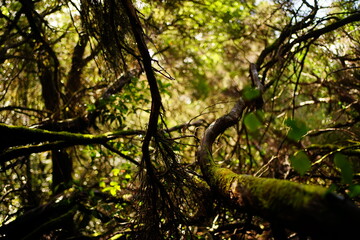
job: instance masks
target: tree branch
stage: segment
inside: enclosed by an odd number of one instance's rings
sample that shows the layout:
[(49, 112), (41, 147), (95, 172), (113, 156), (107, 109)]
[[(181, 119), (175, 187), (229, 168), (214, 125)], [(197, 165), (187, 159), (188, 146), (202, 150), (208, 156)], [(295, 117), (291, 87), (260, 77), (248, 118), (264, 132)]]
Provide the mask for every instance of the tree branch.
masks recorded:
[(0, 142), (0, 162), (3, 163), (17, 157), (33, 153), (43, 152), (44, 151), (58, 149), (76, 145), (99, 144), (103, 144), (110, 140), (117, 138), (133, 135), (144, 134), (144, 131), (138, 130), (127, 130), (111, 132), (98, 135), (63, 132), (59, 132), (15, 126), (11, 126), (3, 124), (0, 124), (0, 136), (7, 136), (7, 141)]
[[(308, 27), (312, 23), (311, 19), (313, 19), (315, 15), (311, 14), (317, 9), (315, 8), (310, 15), (312, 16), (305, 21), (301, 21), (293, 26), (290, 25), (286, 26), (280, 35), (275, 41), (274, 43), (264, 49), (261, 53), (257, 60), (256, 65), (258, 69), (262, 68), (266, 57), (270, 55), (271, 53), (276, 52), (276, 57), (275, 55), (270, 61), (265, 64), (267, 70), (276, 63), (279, 59), (277, 56), (284, 56), (284, 53), (290, 52), (290, 51), (294, 45), (305, 42), (311, 39), (314, 41), (322, 35), (335, 30), (348, 24), (353, 22), (360, 21), (360, 13), (356, 13), (349, 16), (343, 19), (337, 21), (322, 28), (310, 31), (301, 36), (297, 37), (294, 41), (290, 41), (290, 37), (300, 31)], [(288, 42), (285, 41), (289, 38)]]
[(143, 156), (142, 160), (146, 165), (149, 171), (151, 172), (152, 165), (150, 159), (149, 145), (152, 137), (156, 135), (157, 131), (158, 120), (160, 115), (160, 110), (162, 105), (161, 100), (161, 96), (158, 87), (156, 78), (154, 74), (151, 62), (152, 60), (145, 42), (143, 30), (139, 19), (137, 15), (136, 10), (130, 0), (122, 0), (127, 15), (130, 21), (131, 26), (139, 51), (141, 55), (144, 68), (150, 88), (151, 96), (152, 100), (150, 117), (149, 118), (147, 133), (146, 133), (142, 147)]
[(206, 129), (197, 153), (197, 159), (200, 165), (205, 179), (211, 188), (223, 199), (236, 208), (241, 209), (246, 212), (263, 217), (275, 224), (312, 237), (315, 239), (337, 239), (350, 238), (355, 235), (357, 227), (360, 223), (360, 210), (352, 203), (339, 196), (332, 193), (326, 189), (319, 186), (306, 185), (282, 180), (255, 177), (247, 175), (237, 174), (228, 169), (217, 166), (212, 155), (212, 146), (216, 138), (228, 128), (237, 123), (241, 118), (248, 104), (240, 99), (229, 113), (221, 117), (214, 122)]

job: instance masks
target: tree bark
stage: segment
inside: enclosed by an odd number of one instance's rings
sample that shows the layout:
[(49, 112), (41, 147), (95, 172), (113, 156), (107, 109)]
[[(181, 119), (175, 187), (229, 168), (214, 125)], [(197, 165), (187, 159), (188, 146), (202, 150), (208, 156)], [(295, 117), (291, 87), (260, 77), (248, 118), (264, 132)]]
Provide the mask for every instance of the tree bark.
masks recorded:
[(214, 161), (212, 155), (212, 145), (217, 137), (229, 127), (238, 122), (241, 118), (245, 109), (248, 104), (244, 101), (240, 99), (230, 112), (212, 123), (206, 130), (197, 153), (197, 159), (200, 165), (204, 177), (209, 185), (222, 199), (232, 206), (246, 212), (260, 216), (268, 220), (274, 225), (289, 229), (302, 234), (313, 237), (313, 239), (349, 239), (356, 236), (360, 222), (360, 210), (352, 203), (320, 186), (306, 185), (284, 180), (271, 179), (267, 178), (259, 178), (247, 175), (237, 174), (228, 169), (218, 167)]
[(38, 129), (34, 129), (20, 126), (12, 126), (0, 123), (0, 136), (7, 136), (7, 142), (0, 142), (0, 164), (3, 164), (15, 158), (33, 153), (36, 153), (51, 150), (57, 150), (76, 145), (99, 144), (103, 144), (110, 140), (131, 135), (146, 134), (141, 130), (130, 130), (128, 131), (124, 130), (106, 133), (98, 135), (63, 132), (58, 132)]

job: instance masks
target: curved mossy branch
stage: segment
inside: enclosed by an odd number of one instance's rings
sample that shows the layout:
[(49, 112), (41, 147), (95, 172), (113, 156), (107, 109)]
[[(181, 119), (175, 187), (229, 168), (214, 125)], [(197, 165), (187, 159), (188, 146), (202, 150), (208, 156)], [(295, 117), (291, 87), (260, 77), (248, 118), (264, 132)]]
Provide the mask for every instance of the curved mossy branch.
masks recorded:
[(353, 237), (360, 222), (360, 210), (350, 202), (330, 192), (325, 188), (319, 186), (307, 185), (297, 183), (283, 180), (264, 178), (259, 178), (247, 175), (243, 175), (237, 174), (228, 169), (218, 167), (214, 161), (212, 155), (212, 146), (217, 137), (221, 134), (229, 127), (238, 122), (241, 118), (248, 104), (242, 100), (239, 100), (230, 112), (217, 120), (206, 129), (197, 153), (197, 158), (205, 179), (212, 189), (223, 199), (234, 207), (249, 213), (263, 217), (271, 222), (275, 225), (295, 231), (317, 239), (345, 239)]
[(237, 123), (240, 119), (243, 113), (246, 106), (245, 102), (241, 98), (229, 113), (218, 119), (209, 126), (206, 130), (202, 139), (201, 138), (201, 143), (199, 148), (197, 152), (197, 158), (199, 162), (202, 171), (207, 181), (209, 182), (213, 175), (209, 172), (212, 168), (216, 166), (215, 162), (213, 161), (212, 154), (212, 145), (218, 136), (222, 133), (228, 128), (232, 126)]

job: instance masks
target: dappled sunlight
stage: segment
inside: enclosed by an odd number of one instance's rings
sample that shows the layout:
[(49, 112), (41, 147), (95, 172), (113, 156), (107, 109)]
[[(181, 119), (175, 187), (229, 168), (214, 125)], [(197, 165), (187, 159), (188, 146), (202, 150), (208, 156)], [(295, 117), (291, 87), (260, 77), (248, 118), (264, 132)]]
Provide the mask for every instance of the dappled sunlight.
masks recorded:
[(357, 1), (293, 0), (212, 1), (104, 0), (45, 1), (5, 0), (0, 7), (0, 131), (2, 138), (0, 142), (0, 238), (9, 239), (324, 239), (353, 239), (360, 219), (360, 163), (359, 159), (360, 139), (360, 70), (359, 29), (360, 9)]

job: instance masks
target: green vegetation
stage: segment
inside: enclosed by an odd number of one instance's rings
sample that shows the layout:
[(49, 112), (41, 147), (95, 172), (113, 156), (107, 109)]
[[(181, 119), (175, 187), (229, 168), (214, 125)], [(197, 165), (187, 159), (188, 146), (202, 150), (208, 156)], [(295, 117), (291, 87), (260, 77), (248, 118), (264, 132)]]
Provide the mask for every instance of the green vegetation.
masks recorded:
[(278, 0), (274, 1), (144, 0), (80, 0), (37, 1), (29, 0), (5, 0), (0, 3), (0, 182), (0, 238), (7, 239), (358, 239), (356, 229), (360, 223), (360, 88), (359, 41), (360, 7), (358, 1)]

